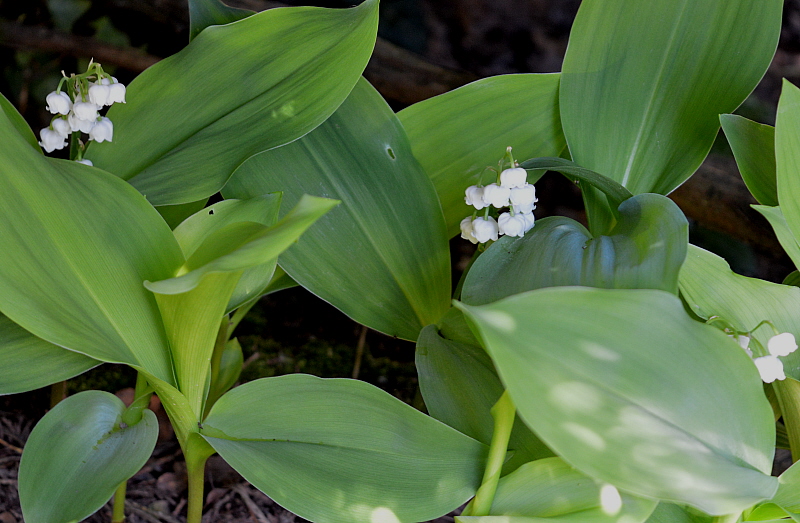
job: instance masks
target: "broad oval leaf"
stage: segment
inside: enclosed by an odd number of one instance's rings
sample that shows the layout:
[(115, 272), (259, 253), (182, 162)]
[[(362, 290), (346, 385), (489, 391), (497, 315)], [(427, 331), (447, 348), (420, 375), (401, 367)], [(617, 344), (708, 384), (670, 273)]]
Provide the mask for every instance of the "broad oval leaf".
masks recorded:
[(532, 291), (480, 307), (459, 304), (477, 329), (523, 419), (534, 432), (563, 459), (582, 472), (637, 495), (688, 504), (714, 515), (735, 513), (775, 494), (777, 479), (770, 476), (776, 431), (771, 409), (761, 390), (761, 381), (750, 358), (719, 330), (690, 319), (676, 296), (657, 290), (599, 289), (580, 287), (557, 287)]
[(60, 403), (44, 416), (31, 433), (24, 450), (19, 469), (19, 496), (25, 521), (29, 523), (69, 523), (82, 520), (96, 511), (107, 502), (120, 484), (135, 474), (145, 463), (154, 449), (158, 434), (158, 421), (152, 411), (145, 410), (142, 419), (136, 425), (128, 426), (120, 421), (126, 406), (115, 395), (99, 391), (85, 391), (70, 397)]
[(657, 501), (639, 498), (614, 490), (604, 495), (603, 485), (593, 480), (570, 466), (560, 458), (552, 457), (525, 464), (514, 472), (500, 479), (489, 515), (485, 517), (456, 517), (457, 521), (465, 523), (498, 523), (502, 520), (492, 516), (513, 516), (507, 521), (514, 522), (514, 517), (541, 518), (546, 521), (571, 521), (583, 523), (643, 523), (656, 507)]
[(400, 111), (398, 117), (407, 133), (414, 155), (431, 178), (443, 207), (449, 238), (459, 233), (459, 222), (472, 212), (464, 203), (464, 192), (468, 186), (477, 184), (487, 172), (487, 167), (495, 166), (503, 156), (507, 147), (512, 146), (515, 159), (522, 160), (535, 157), (559, 156), (565, 147), (559, 114), (558, 99), (559, 74), (515, 74), (485, 78), (441, 95), (422, 101)]
[(784, 80), (776, 118), (775, 139), (775, 145), (777, 176), (777, 190), (780, 207), (788, 225), (795, 238), (800, 238), (800, 89)]
[(453, 510), (472, 496), (479, 485), (487, 450), (485, 446), (416, 410), (369, 384), (353, 380), (319, 378), (298, 374), (253, 381), (232, 390), (219, 399), (204, 422), (201, 433), (220, 455), (250, 482), (292, 512), (317, 523), (372, 523), (377, 521), (412, 522), (432, 519)]
[(383, 333), (414, 341), (423, 326), (436, 322), (449, 309), (450, 279), (449, 248), (441, 209), (433, 186), (413, 156), (402, 128), (393, 112), (375, 89), (362, 79), (342, 106), (323, 125), (296, 142), (252, 157), (239, 168), (223, 191), (224, 197), (245, 198), (278, 190), (284, 191), (284, 200), (290, 205), (305, 193), (340, 199), (343, 204), (323, 218), (279, 259), (280, 266), (298, 283), (357, 321)]
[(102, 363), (83, 355), (49, 343), (35, 336), (0, 314), (0, 370), (0, 395), (24, 392), (39, 388), (74, 377)]
[[(419, 377), (419, 384), (428, 412), (431, 416), (465, 434), (487, 445), (491, 444), (494, 422), (490, 411), (505, 390), (488, 355), (480, 346), (450, 340), (440, 334), (435, 324), (423, 329), (417, 342), (415, 361)], [(517, 418), (514, 423), (508, 446), (511, 453), (503, 468), (503, 473), (507, 474), (527, 462), (553, 456), (552, 451), (534, 435), (524, 423)], [(450, 309), (460, 315), (460, 311)]]
[(577, 285), (606, 288), (651, 288), (677, 293), (680, 268), (685, 259), (688, 242), (688, 222), (678, 207), (668, 198), (654, 194), (644, 194), (628, 199), (619, 206), (619, 221), (609, 235), (594, 238), (583, 226), (573, 220), (562, 217), (549, 217), (538, 221), (533, 229), (521, 238), (503, 237), (487, 249), (473, 264), (465, 280), (462, 292), (462, 301), (472, 305), (480, 305), (529, 290), (547, 287)]
[(775, 127), (758, 123), (737, 115), (724, 114), (719, 116), (721, 124), (732, 150), (741, 175), (748, 189), (758, 202), (767, 206), (778, 206), (776, 172), (775, 143)]
[(574, 23), (562, 69), (560, 104), (564, 132), (573, 160), (578, 164), (613, 178), (636, 194), (648, 192), (667, 194), (683, 182), (698, 168), (710, 149), (719, 129), (719, 114), (733, 112), (753, 90), (765, 72), (774, 54), (780, 33), (783, 1), (779, 0), (670, 0), (583, 0)]
[(378, 11), (378, 0), (367, 0), (356, 8), (335, 10), (309, 7), (271, 9), (228, 25), (209, 27), (197, 36), (183, 51), (152, 66), (133, 81), (127, 90), (127, 104), (116, 104), (107, 112), (115, 127), (114, 141), (90, 145), (86, 155), (94, 164), (130, 182), (155, 205), (187, 203), (212, 195), (222, 187), (235, 169), (249, 156), (293, 141), (321, 124), (345, 99), (366, 65), (375, 42)]
[(0, 246), (0, 310), (13, 321), (42, 339), (103, 361), (127, 363), (145, 369), (167, 381), (172, 382), (171, 357), (155, 298), (142, 286), (143, 280), (158, 280), (172, 277), (184, 260), (170, 229), (156, 211), (136, 190), (118, 178), (96, 168), (64, 160), (47, 159), (27, 145), (5, 118), (0, 118), (0, 140), (5, 144), (0, 150)]

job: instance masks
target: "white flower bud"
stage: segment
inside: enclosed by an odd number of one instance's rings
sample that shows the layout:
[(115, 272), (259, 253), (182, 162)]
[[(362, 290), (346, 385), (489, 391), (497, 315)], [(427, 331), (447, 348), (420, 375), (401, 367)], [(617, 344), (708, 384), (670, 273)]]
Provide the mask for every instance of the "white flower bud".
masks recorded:
[(510, 196), (510, 201), (516, 213), (529, 213), (536, 208), (535, 204), (538, 200), (536, 197), (534, 186), (526, 183), (522, 186), (511, 189)]
[(473, 233), (478, 242), (484, 243), (490, 240), (497, 240), (499, 231), (497, 222), (492, 217), (484, 218), (479, 217), (474, 219), (472, 223)]
[(499, 186), (496, 184), (491, 184), (483, 187), (483, 200), (487, 205), (492, 205), (497, 208), (507, 207), (509, 204), (510, 193), (511, 189)]
[(483, 199), (483, 188), (478, 186), (469, 186), (465, 191), (465, 201), (467, 205), (473, 206), (478, 210), (480, 210), (487, 206)]
[(526, 184), (527, 174), (526, 170), (519, 167), (506, 169), (500, 173), (501, 186), (503, 187), (512, 188), (521, 187)]
[(64, 138), (68, 138), (72, 131), (71, 127), (67, 120), (63, 118), (57, 117), (51, 123), (51, 127), (60, 135)]
[(65, 115), (69, 113), (73, 105), (69, 96), (64, 92), (57, 92), (55, 91), (48, 94), (46, 98), (47, 106), (48, 111), (53, 114), (60, 114)]
[(72, 110), (76, 117), (82, 120), (93, 121), (97, 120), (99, 107), (91, 102), (76, 102), (73, 106)]
[(41, 141), (37, 143), (48, 153), (64, 148), (67, 144), (65, 137), (64, 137), (56, 131), (49, 128), (43, 128), (40, 132)]
[(795, 351), (798, 347), (794, 335), (790, 333), (787, 332), (771, 337), (768, 342), (768, 349), (771, 355), (776, 356), (786, 356)]
[(466, 217), (460, 222), (461, 234), (461, 238), (468, 240), (474, 244), (478, 243), (478, 241), (475, 237), (473, 232), (472, 221), (472, 217)]
[(110, 105), (114, 103), (126, 103), (125, 97), (126, 95), (126, 88), (124, 84), (118, 83), (114, 78), (114, 82), (109, 87), (109, 94), (107, 104)]
[(512, 215), (509, 213), (502, 213), (498, 218), (498, 223), (499, 233), (514, 237), (520, 237), (524, 236), (526, 224), (525, 218), (519, 214)]
[(76, 160), (77, 163), (79, 163), (90, 166), (93, 166), (93, 163), (88, 159), (82, 159), (80, 160)]
[(768, 356), (758, 357), (753, 360), (760, 374), (762, 381), (766, 383), (770, 383), (776, 380), (784, 380), (786, 377), (784, 371), (782, 362), (774, 355), (770, 355)]
[(105, 117), (101, 117), (89, 133), (89, 139), (100, 143), (104, 141), (112, 141), (113, 135), (113, 126), (111, 120)]
[(94, 83), (89, 87), (88, 94), (88, 101), (93, 104), (99, 107), (110, 105), (108, 101), (110, 92), (110, 86), (99, 83)]
[(96, 123), (96, 120), (89, 120), (81, 119), (77, 117), (74, 112), (71, 112), (68, 117), (68, 122), (73, 132), (89, 133), (92, 129)]

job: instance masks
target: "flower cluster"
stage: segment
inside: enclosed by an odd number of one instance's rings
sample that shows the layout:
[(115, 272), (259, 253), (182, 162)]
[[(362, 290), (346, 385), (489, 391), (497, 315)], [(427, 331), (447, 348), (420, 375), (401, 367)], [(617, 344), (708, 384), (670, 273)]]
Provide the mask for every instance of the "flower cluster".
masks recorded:
[[(499, 173), (499, 183), (492, 183), (486, 186), (476, 185), (468, 187), (465, 192), (465, 203), (477, 209), (472, 217), (464, 218), (461, 222), (461, 237), (475, 243), (484, 243), (490, 240), (497, 240), (500, 235), (521, 237), (533, 227), (535, 220), (532, 212), (536, 207), (537, 200), (534, 185), (527, 183), (527, 171), (517, 166), (511, 157), (510, 166)], [(499, 209), (510, 207), (509, 211), (500, 214), (496, 219), (488, 214), (491, 207)], [(477, 217), (477, 211), (485, 209), (484, 217)], [(506, 151), (510, 158), (511, 147)]]
[(779, 357), (787, 356), (798, 349), (794, 335), (788, 332), (784, 332), (771, 337), (768, 342), (767, 347), (769, 355), (754, 357), (753, 351), (749, 347), (751, 337), (744, 335), (739, 335), (733, 336), (744, 350), (753, 360), (758, 370), (762, 380), (766, 383), (770, 383), (776, 380), (784, 380), (786, 376), (784, 371), (783, 364)]
[[(111, 120), (98, 114), (101, 109), (114, 103), (125, 103), (126, 88), (113, 77), (104, 72), (100, 64), (91, 62), (86, 73), (63, 78), (56, 90), (46, 96), (47, 111), (55, 115), (49, 126), (40, 131), (41, 140), (39, 144), (48, 153), (66, 147), (71, 134), (76, 132), (89, 134), (89, 139), (98, 142), (111, 141), (113, 137), (113, 126)], [(92, 164), (87, 160), (81, 160), (82, 147), (77, 159), (83, 163)], [(65, 83), (66, 90), (61, 91)]]

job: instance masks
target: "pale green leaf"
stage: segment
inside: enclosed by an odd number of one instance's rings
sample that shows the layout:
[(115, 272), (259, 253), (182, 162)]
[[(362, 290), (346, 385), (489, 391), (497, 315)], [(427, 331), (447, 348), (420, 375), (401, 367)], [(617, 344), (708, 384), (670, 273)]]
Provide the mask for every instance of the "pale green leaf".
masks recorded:
[(749, 190), (759, 203), (768, 206), (778, 206), (778, 200), (776, 182), (775, 130), (772, 126), (760, 124), (737, 115), (725, 114), (719, 116), (721, 124), (734, 155), (741, 175)]
[(125, 407), (121, 400), (109, 393), (98, 391), (85, 391), (70, 397), (56, 405), (34, 428), (25, 446), (19, 469), (19, 494), (23, 515), (27, 523), (70, 523), (82, 520), (96, 511), (106, 503), (120, 484), (135, 474), (146, 462), (153, 450), (158, 436), (158, 422), (154, 413), (146, 409), (140, 422), (132, 426), (125, 425), (121, 420)]
[(271, 9), (232, 24), (208, 27), (180, 52), (150, 67), (128, 86), (126, 104), (116, 104), (107, 112), (115, 127), (113, 142), (92, 143), (86, 155), (94, 164), (127, 180), (155, 205), (189, 203), (210, 196), (219, 190), (238, 166), (251, 155), (295, 140), (325, 121), (347, 96), (364, 68), (373, 48), (377, 30), (378, 0), (367, 0), (352, 10), (303, 7)]
[(583, 0), (573, 25), (562, 71), (560, 94), (560, 107), (564, 131), (572, 158), (576, 163), (617, 180), (636, 194), (648, 192), (667, 194), (688, 178), (699, 166), (712, 146), (719, 128), (719, 114), (733, 112), (757, 85), (772, 60), (780, 33), (783, 1), (779, 0), (727, 0), (723, 2), (687, 0)]
[(417, 522), (438, 517), (456, 508), (474, 494), (479, 484), (486, 453), (486, 447), (364, 382), (340, 379), (327, 380), (298, 374), (253, 381), (232, 390), (219, 399), (204, 422), (201, 432), (220, 455), (251, 483), (283, 506), (302, 517), (320, 523)]
[(777, 170), (777, 191), (780, 208), (791, 231), (795, 238), (800, 238), (800, 89), (784, 80), (776, 118), (775, 141), (776, 164)]
[(457, 89), (415, 104), (399, 112), (398, 116), (407, 133), (414, 155), (431, 178), (442, 203), (449, 237), (459, 234), (459, 222), (473, 211), (464, 203), (465, 189), (480, 182), (494, 181), (488, 167), (496, 167), (508, 146), (512, 147), (515, 158), (520, 161), (533, 157), (558, 156), (565, 146), (559, 115), (558, 100), (559, 74), (517, 74), (498, 76), (482, 79)]
[(326, 216), (280, 259), (281, 266), (295, 281), (357, 321), (383, 333), (414, 341), (423, 326), (436, 322), (449, 307), (450, 291), (449, 247), (440, 205), (433, 186), (414, 158), (402, 128), (393, 112), (375, 89), (362, 79), (348, 98), (330, 119), (311, 133), (294, 143), (252, 157), (239, 168), (223, 191), (226, 197), (245, 198), (278, 190), (284, 191), (284, 198), (289, 205), (305, 193), (340, 199), (343, 204)]
[(557, 454), (580, 471), (637, 495), (688, 504), (714, 515), (730, 514), (774, 495), (778, 480), (770, 476), (775, 437), (773, 413), (761, 390), (761, 381), (751, 359), (718, 329), (692, 321), (675, 295), (656, 290), (598, 289), (579, 287), (555, 287), (528, 292), (487, 305), (474, 307), (459, 304), (476, 327), (523, 420)]
[(713, 523), (714, 519), (713, 517), (687, 507), (663, 502), (661, 501), (648, 519), (646, 523)]
[(0, 377), (0, 395), (24, 392), (39, 388), (74, 377), (100, 364), (101, 362), (80, 354), (46, 342), (20, 327), (4, 316), (0, 314)]

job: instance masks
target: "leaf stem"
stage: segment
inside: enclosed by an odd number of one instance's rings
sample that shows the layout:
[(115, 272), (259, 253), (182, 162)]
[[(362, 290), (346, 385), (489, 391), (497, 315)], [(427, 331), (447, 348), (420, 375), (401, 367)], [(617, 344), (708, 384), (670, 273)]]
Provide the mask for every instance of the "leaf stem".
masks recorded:
[(188, 484), (187, 523), (201, 523), (202, 519), (202, 512), (204, 504), (204, 474), (206, 461), (215, 452), (211, 446), (197, 433), (192, 433), (183, 447), (184, 455), (187, 468)]
[(113, 498), (112, 519), (112, 523), (123, 523), (125, 519), (125, 515), (124, 511), (127, 487), (127, 480), (121, 483), (116, 490)]
[(485, 471), (481, 485), (477, 492), (475, 497), (461, 515), (467, 516), (484, 516), (489, 515), (500, 477), (502, 468), (506, 458), (508, 444), (513, 426), (516, 409), (508, 391), (505, 391), (496, 404), (492, 407), (491, 412), (494, 419), (494, 429)]

